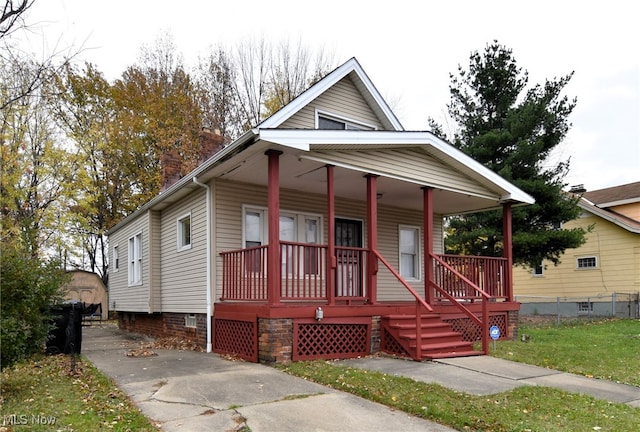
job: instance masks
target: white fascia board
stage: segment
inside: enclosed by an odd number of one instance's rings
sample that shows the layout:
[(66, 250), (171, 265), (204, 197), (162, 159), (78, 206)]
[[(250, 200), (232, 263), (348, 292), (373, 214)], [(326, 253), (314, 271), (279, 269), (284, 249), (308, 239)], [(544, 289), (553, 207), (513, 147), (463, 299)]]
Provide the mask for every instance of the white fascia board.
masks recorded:
[(255, 127), (258, 128), (276, 128), (304, 107), (313, 100), (326, 91), (350, 73), (355, 72), (389, 121), (396, 130), (403, 130), (402, 126), (355, 58), (352, 58), (327, 75), (274, 114)]
[(352, 145), (356, 147), (361, 146), (365, 148), (369, 145), (405, 145), (426, 146), (430, 147), (463, 165), (477, 175), (506, 192), (501, 198), (502, 202), (516, 201), (520, 203), (531, 204), (535, 202), (534, 198), (459, 150), (429, 132), (421, 131), (353, 131), (331, 130), (294, 130), (273, 129), (269, 130), (259, 130), (260, 139), (305, 151), (309, 151), (312, 145)]
[(136, 218), (142, 213), (152, 208), (166, 199), (184, 187), (193, 184), (193, 179), (200, 176), (214, 166), (216, 163), (227, 155), (234, 152), (239, 147), (243, 145), (255, 137), (254, 130), (249, 130), (233, 142), (212, 156), (188, 174), (144, 204), (135, 211), (126, 217), (108, 231), (106, 235), (110, 235), (123, 227)]
[(636, 234), (640, 233), (640, 228), (627, 223), (619, 218), (616, 217), (616, 215), (593, 204), (585, 198), (581, 198), (578, 202), (579, 207), (592, 214), (616, 225), (628, 231)]

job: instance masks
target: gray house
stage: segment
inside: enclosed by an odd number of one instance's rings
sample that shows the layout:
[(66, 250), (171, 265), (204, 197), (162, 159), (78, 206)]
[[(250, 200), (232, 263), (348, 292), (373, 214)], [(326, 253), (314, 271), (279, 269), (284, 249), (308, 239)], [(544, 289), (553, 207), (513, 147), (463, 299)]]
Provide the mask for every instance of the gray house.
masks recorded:
[(515, 335), (518, 309), (511, 288), (511, 248), (507, 246), (504, 258), (443, 256), (443, 217), (503, 208), (505, 244), (511, 245), (511, 206), (533, 203), (533, 198), (431, 133), (405, 130), (356, 60), (351, 58), (265, 121), (243, 134), (110, 230), (110, 309), (118, 312), (120, 327), (157, 336), (169, 335), (193, 338), (211, 351), (234, 354), (253, 361), (276, 362), (314, 358), (343, 358), (383, 351), (418, 359), (477, 354), (472, 345), (476, 339), (488, 345), (488, 327), (496, 324), (506, 338)]

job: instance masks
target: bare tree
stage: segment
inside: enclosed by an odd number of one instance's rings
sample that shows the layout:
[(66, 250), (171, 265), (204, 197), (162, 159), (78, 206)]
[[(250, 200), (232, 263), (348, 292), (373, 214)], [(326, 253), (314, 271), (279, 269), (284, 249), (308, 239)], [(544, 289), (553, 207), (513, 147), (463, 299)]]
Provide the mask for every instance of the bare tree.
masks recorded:
[(0, 38), (3, 38), (19, 27), (23, 24), (23, 16), (28, 9), (32, 6), (35, 0), (20, 0), (16, 1), (10, 0), (5, 0), (2, 15), (0, 19)]

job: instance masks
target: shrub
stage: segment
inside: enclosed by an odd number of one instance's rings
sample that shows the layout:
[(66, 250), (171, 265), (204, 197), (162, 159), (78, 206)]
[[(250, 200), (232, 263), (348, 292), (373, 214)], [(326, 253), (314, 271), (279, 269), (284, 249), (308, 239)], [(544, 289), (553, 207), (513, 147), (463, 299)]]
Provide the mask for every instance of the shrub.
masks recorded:
[(60, 289), (69, 277), (56, 260), (44, 260), (30, 255), (19, 243), (3, 242), (0, 260), (0, 370), (37, 352), (42, 352), (51, 326), (49, 311), (50, 306), (61, 297)]

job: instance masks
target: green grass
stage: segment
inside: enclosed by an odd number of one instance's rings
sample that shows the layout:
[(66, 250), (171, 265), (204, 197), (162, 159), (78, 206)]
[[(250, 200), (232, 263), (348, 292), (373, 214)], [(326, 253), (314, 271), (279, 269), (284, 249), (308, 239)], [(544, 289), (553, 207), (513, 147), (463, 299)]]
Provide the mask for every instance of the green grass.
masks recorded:
[(342, 366), (330, 361), (296, 362), (281, 368), (286, 372), (333, 388), (353, 394), (462, 431), (614, 431), (640, 431), (640, 410), (626, 405), (597, 400), (589, 396), (574, 394), (551, 388), (527, 386), (489, 396), (475, 396), (454, 391), (435, 384), (428, 384), (403, 377), (393, 376), (378, 372)]
[(571, 373), (639, 386), (640, 385), (640, 320), (607, 320), (602, 321), (582, 322), (578, 321), (566, 324), (526, 325), (520, 326), (519, 333), (530, 337), (528, 342), (514, 341), (498, 341), (494, 350), (491, 342), (491, 355), (510, 360), (559, 370)]
[(70, 356), (39, 356), (30, 361), (22, 362), (4, 370), (1, 375), (0, 400), (2, 421), (0, 429), (8, 431), (16, 430), (49, 431), (95, 431), (102, 430), (125, 431), (153, 431), (157, 429), (138, 410), (129, 400), (125, 394), (116, 387), (112, 381), (100, 372), (89, 362), (79, 357), (72, 371)]
[[(386, 405), (390, 407), (464, 431), (640, 431), (640, 409), (623, 404), (609, 402), (548, 387), (524, 386), (511, 391), (488, 396), (475, 396), (454, 391), (435, 384), (429, 384), (402, 377), (344, 366), (332, 361), (294, 362), (282, 369), (291, 374)], [(494, 353), (492, 344), (492, 355), (512, 360), (640, 386), (638, 363), (640, 359), (640, 322), (627, 320), (610, 320), (598, 322), (579, 322), (558, 326), (523, 326), (519, 333), (530, 335), (529, 342), (499, 341)]]

